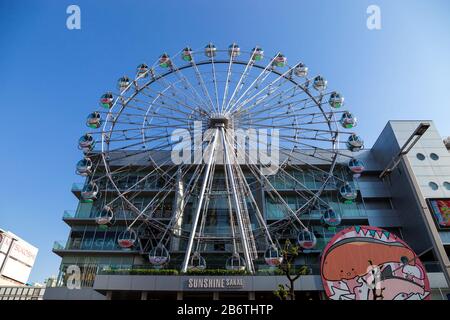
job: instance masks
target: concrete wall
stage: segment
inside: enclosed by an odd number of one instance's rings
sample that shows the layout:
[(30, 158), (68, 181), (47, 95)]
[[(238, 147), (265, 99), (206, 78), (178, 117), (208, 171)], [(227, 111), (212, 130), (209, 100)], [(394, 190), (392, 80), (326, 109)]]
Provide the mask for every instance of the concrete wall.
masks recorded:
[[(384, 181), (385, 188), (389, 188), (392, 196), (392, 202), (398, 214), (398, 218), (401, 223), (403, 236), (406, 242), (419, 254), (428, 249), (432, 246), (428, 232), (423, 220), (420, 206), (414, 197), (413, 189), (408, 180), (406, 169), (401, 162), (400, 165)], [(406, 140), (413, 132), (421, 121), (390, 121), (385, 127), (371, 150), (374, 157), (380, 164), (384, 168), (388, 166), (391, 160), (395, 157)], [(416, 157), (416, 146), (410, 152), (408, 157)]]
[[(271, 291), (276, 290), (279, 284), (287, 283), (286, 277), (282, 276), (155, 276), (133, 275), (97, 275), (94, 285), (94, 289), (103, 292), (111, 290), (144, 291), (245, 291)], [(230, 288), (215, 288), (203, 290), (199, 288), (189, 288), (188, 283), (189, 279), (242, 279), (243, 283), (242, 287)], [(313, 291), (323, 290), (321, 279), (319, 275), (307, 275), (301, 277), (295, 284), (296, 290)]]

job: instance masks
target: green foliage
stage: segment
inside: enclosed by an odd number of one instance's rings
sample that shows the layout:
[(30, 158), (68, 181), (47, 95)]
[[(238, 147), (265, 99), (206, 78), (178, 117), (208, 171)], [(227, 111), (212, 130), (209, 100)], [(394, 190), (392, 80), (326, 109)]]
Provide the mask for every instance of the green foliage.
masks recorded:
[(286, 289), (284, 285), (280, 284), (278, 285), (278, 289), (273, 292), (276, 297), (281, 300), (287, 300), (287, 299), (289, 295), (289, 291)]
[(284, 275), (286, 276), (289, 282), (289, 285), (285, 285), (279, 284), (278, 289), (273, 292), (275, 296), (282, 300), (288, 299), (295, 300), (295, 294), (294, 283), (300, 276), (304, 275), (309, 274), (309, 269), (307, 266), (303, 266), (297, 267), (295, 264), (295, 260), (299, 253), (299, 246), (291, 243), (289, 239), (287, 239), (283, 247), (280, 251), (283, 257), (283, 260), (281, 264), (277, 266), (278, 270)]

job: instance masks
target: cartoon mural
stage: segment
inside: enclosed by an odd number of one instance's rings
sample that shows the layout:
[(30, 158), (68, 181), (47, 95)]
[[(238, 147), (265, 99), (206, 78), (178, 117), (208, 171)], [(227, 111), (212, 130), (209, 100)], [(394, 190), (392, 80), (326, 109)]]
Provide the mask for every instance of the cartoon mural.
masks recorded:
[(407, 244), (392, 233), (379, 228), (367, 226), (352, 226), (336, 234), (327, 245), (322, 253), (321, 264), (321, 272), (323, 285), (327, 296), (333, 300), (429, 300), (431, 293), (429, 283), (425, 269), (417, 256)]
[(432, 210), (433, 215), (440, 229), (445, 229), (450, 228), (450, 199), (430, 199), (429, 204)]

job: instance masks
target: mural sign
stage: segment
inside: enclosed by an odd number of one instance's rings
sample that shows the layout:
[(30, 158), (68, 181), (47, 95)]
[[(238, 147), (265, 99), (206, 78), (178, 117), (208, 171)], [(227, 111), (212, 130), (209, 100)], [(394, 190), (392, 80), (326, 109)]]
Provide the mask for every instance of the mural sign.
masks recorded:
[(390, 232), (376, 227), (364, 226), (352, 226), (338, 233), (332, 238), (323, 251), (321, 259), (321, 273), (323, 285), (327, 296), (333, 300), (426, 300), (430, 299), (431, 292), (428, 278), (424, 267), (415, 253), (406, 243)]
[(428, 203), (432, 213), (434, 219), (439, 229), (450, 229), (450, 199), (428, 199)]

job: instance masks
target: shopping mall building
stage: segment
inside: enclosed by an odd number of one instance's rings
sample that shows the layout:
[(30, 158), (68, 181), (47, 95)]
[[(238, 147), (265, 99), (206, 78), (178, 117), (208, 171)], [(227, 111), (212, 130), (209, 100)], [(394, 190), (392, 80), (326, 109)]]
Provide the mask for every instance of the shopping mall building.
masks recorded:
[[(358, 193), (356, 200), (348, 204), (338, 200), (338, 192), (331, 187), (325, 189), (322, 196), (342, 217), (342, 223), (334, 229), (328, 228), (321, 223), (319, 214), (312, 211), (302, 216), (316, 236), (318, 244), (311, 250), (305, 250), (297, 256), (296, 265), (308, 267), (308, 274), (301, 276), (296, 283), (297, 299), (326, 299), (321, 277), (320, 262), (321, 252), (334, 234), (347, 227), (368, 225), (379, 227), (399, 236), (416, 252), (426, 269), (432, 292), (432, 299), (449, 299), (450, 291), (447, 283), (450, 272), (450, 233), (448, 212), (440, 212), (435, 202), (450, 200), (450, 145), (445, 142), (431, 121), (389, 121), (371, 149), (359, 151), (353, 155), (365, 163), (365, 172), (358, 178), (351, 181)], [(117, 216), (114, 224), (106, 228), (96, 224), (99, 209), (95, 202), (86, 202), (81, 199), (82, 186), (75, 184), (72, 189), (73, 194), (81, 200), (76, 211), (64, 211), (63, 220), (71, 229), (68, 240), (56, 242), (52, 251), (62, 258), (58, 282), (59, 287), (46, 289), (44, 299), (188, 299), (192, 298), (209, 299), (239, 298), (252, 300), (275, 299), (273, 291), (286, 280), (285, 276), (268, 273), (264, 260), (264, 248), (257, 247), (258, 258), (254, 261), (255, 271), (253, 275), (220, 273), (217, 269), (223, 269), (223, 260), (230, 254), (228, 245), (216, 243), (203, 251), (211, 273), (205, 272), (201, 275), (189, 274), (171, 274), (170, 270), (180, 270), (186, 246), (186, 241), (174, 238), (169, 247), (171, 261), (165, 268), (169, 272), (152, 274), (147, 271), (153, 268), (148, 259), (149, 247), (144, 237), (130, 249), (124, 250), (117, 245), (117, 236), (125, 229), (127, 215)], [(266, 189), (256, 184), (259, 196), (257, 198), (266, 220), (270, 221), (278, 218), (277, 208), (266, 195)], [(293, 191), (295, 186), (283, 184), (283, 179), (277, 179), (275, 185), (291, 207), (295, 207), (301, 203)], [(155, 215), (163, 224), (177, 211), (177, 201), (169, 198)], [(71, 264), (79, 267), (80, 288), (69, 289), (74, 274), (66, 272)], [(158, 187), (143, 184), (140, 196), (151, 197), (157, 192)], [(423, 135), (414, 130), (422, 123), (432, 124)], [(410, 137), (414, 138), (421, 137), (411, 149), (403, 147)], [(312, 190), (318, 186), (313, 178), (302, 182)], [(219, 225), (221, 221), (219, 215), (212, 224)], [(343, 168), (335, 174), (347, 174)], [(107, 194), (107, 190), (100, 190), (100, 196)], [(437, 220), (439, 215), (446, 221)], [(342, 158), (342, 162), (349, 160)]]

